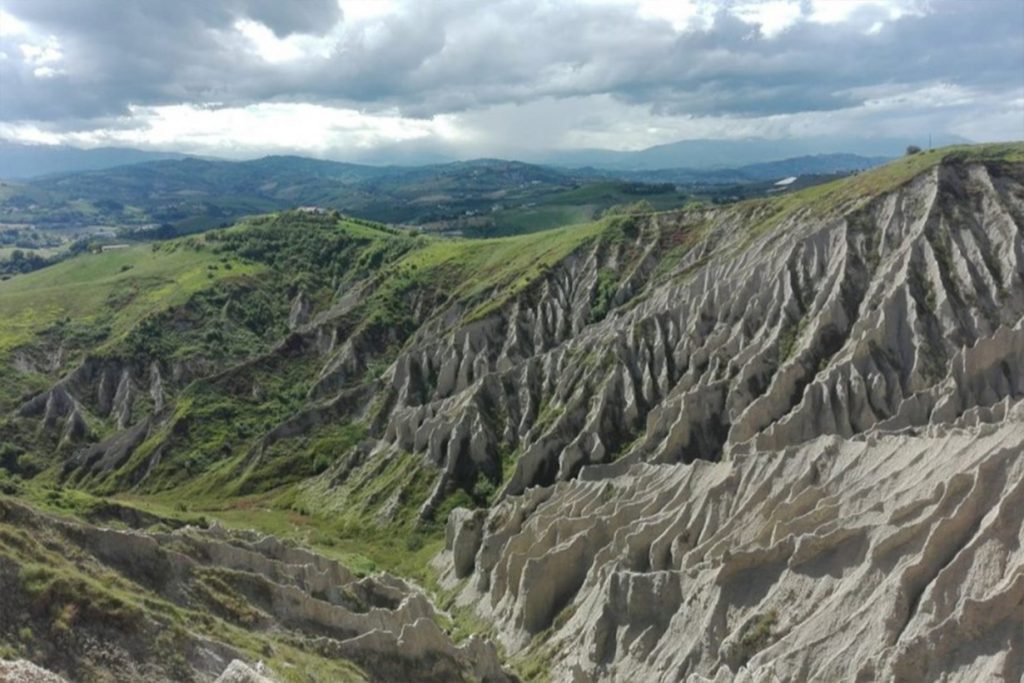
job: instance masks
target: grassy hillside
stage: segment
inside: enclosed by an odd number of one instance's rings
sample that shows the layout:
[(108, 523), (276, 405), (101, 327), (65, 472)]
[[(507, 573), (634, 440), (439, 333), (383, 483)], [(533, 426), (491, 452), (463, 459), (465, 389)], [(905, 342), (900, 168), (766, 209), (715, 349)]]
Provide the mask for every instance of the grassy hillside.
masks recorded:
[(582, 223), (594, 220), (610, 208), (645, 201), (652, 209), (661, 210), (679, 208), (694, 198), (694, 192), (686, 190), (678, 190), (672, 183), (648, 184), (613, 180), (588, 183), (574, 188), (553, 193), (528, 206), (514, 207), (495, 213), (487, 225), (478, 228), (470, 227), (462, 232), (471, 236), (523, 234), (565, 225)]
[(224, 258), (209, 251), (175, 244), (163, 246), (142, 245), (97, 254), (88, 253), (50, 267), (0, 283), (0, 317), (6, 321), (0, 332), (0, 353), (26, 343), (36, 334), (64, 318), (71, 318), (80, 323), (94, 322), (101, 317), (111, 317), (112, 335), (122, 334), (146, 316), (165, 308), (182, 304), (193, 294), (225, 278), (235, 278), (260, 272), (260, 266), (243, 262), (236, 258)]

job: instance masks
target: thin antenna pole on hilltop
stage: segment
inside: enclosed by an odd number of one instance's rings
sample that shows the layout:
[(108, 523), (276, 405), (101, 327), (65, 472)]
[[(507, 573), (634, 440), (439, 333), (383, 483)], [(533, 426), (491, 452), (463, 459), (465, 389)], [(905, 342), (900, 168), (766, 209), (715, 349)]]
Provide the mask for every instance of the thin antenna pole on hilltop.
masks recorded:
[(930, 151), (932, 148), (932, 135), (930, 131), (929, 133), (929, 141), (928, 146)]

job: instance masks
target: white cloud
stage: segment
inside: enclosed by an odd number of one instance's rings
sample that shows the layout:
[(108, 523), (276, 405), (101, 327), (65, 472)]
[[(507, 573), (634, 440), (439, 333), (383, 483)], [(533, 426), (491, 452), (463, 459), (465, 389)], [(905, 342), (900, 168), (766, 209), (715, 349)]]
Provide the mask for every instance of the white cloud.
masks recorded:
[(800, 1), (795, 0), (771, 0), (764, 2), (743, 4), (733, 8), (732, 13), (745, 21), (759, 24), (762, 34), (767, 38), (772, 38), (799, 21), (803, 15)]
[(338, 0), (338, 5), (342, 10), (345, 23), (358, 23), (377, 20), (401, 11), (401, 4), (395, 0)]
[(29, 28), (25, 23), (2, 9), (0, 9), (0, 39), (7, 37), (18, 35), (23, 35), (29, 33)]
[(280, 64), (307, 59), (329, 59), (345, 38), (360, 30), (371, 29), (375, 23), (401, 12), (402, 6), (394, 0), (338, 0), (338, 5), (343, 14), (343, 20), (332, 26), (325, 27), (320, 35), (293, 33), (281, 38), (266, 25), (251, 19), (240, 19), (232, 26), (245, 40), (249, 50), (270, 64)]
[(716, 9), (712, 3), (689, 0), (637, 0), (638, 15), (643, 18), (656, 18), (668, 21), (676, 31), (681, 31), (693, 29), (707, 29), (712, 25), (714, 13)]
[(699, 29), (704, 31), (713, 24), (714, 15), (721, 6), (712, 0), (580, 0), (577, 4), (586, 6), (609, 7), (632, 10), (642, 19), (668, 22), (676, 32)]
[(136, 15), (123, 12), (118, 0), (0, 0), (16, 16), (0, 15), (4, 30), (19, 32), (0, 49), (0, 76), (5, 86), (5, 130), (85, 145), (123, 144), (238, 156), (284, 151), (333, 156), (398, 145), (440, 148), (458, 156), (519, 156), (519, 151), (594, 146), (629, 150), (682, 138), (894, 133), (918, 129), (982, 131), (976, 138), (1024, 137), (1024, 109), (1016, 95), (1024, 84), (1018, 67), (1024, 52), (1021, 16), (1013, 2), (980, 2), (968, 8), (954, 0), (729, 0), (594, 0), (502, 1), (321, 0), (313, 13), (285, 11), (265, 0), (189, 3)]
[(63, 69), (57, 66), (65, 58), (60, 44), (56, 37), (50, 36), (41, 43), (21, 43), (19, 47), (24, 63), (32, 67), (32, 75), (39, 79), (48, 79), (65, 73)]
[(246, 40), (251, 51), (268, 63), (276, 64), (311, 58), (325, 59), (330, 57), (338, 39), (333, 33), (322, 36), (313, 36), (301, 34), (292, 34), (280, 39), (265, 25), (249, 19), (236, 21), (234, 27)]
[(355, 110), (300, 103), (262, 103), (243, 107), (220, 108), (179, 105), (156, 107), (132, 107), (129, 116), (104, 129), (52, 133), (35, 124), (0, 124), (0, 136), (49, 144), (71, 144), (86, 147), (121, 145), (245, 157), (277, 152), (301, 152), (307, 154), (322, 155), (328, 152), (349, 153), (385, 145), (430, 138), (457, 144), (466, 141), (450, 116), (441, 115), (428, 119), (405, 118), (393, 112), (368, 114)]
[(834, 24), (846, 21), (856, 12), (866, 8), (878, 10), (884, 13), (890, 22), (908, 14), (923, 14), (925, 5), (919, 0), (810, 0), (811, 11), (807, 18), (811, 21), (826, 24)]
[[(17, 46), (22, 58), (22, 62), (32, 68), (31, 72), (36, 78), (47, 79), (64, 73), (63, 69), (57, 66), (64, 58), (62, 47), (55, 36), (43, 37), (32, 31), (29, 25), (6, 11), (0, 9), (0, 40), (11, 42), (16, 37), (23, 41)], [(0, 61), (5, 61), (12, 58), (6, 51), (0, 49)]]
[(43, 44), (22, 43), (19, 48), (25, 61), (29, 64), (34, 65), (40, 65), (51, 64), (59, 62), (63, 59), (63, 55), (60, 44), (55, 37), (51, 37)]

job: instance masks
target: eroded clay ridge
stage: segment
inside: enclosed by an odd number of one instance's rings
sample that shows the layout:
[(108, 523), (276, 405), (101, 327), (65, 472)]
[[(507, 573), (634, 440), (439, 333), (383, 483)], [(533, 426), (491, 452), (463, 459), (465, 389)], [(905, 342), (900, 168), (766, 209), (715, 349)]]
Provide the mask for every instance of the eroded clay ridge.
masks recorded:
[(583, 469), (580, 479), (532, 489), (486, 512), (455, 511), (449, 521), (447, 549), (437, 560), (450, 585), (461, 587), (460, 600), (497, 625), (497, 633), (511, 655), (549, 660), (554, 680), (578, 681), (1021, 680), (1024, 662), (1024, 404), (1003, 402), (1000, 421), (979, 425), (980, 409), (972, 409), (955, 424), (852, 438), (820, 436), (799, 447), (738, 455), (721, 462)]
[[(32, 627), (48, 637), (36, 657), (49, 668), (75, 672), (98, 666), (121, 680), (213, 680), (236, 661), (253, 658), (230, 643), (239, 637), (237, 623), (250, 634), (265, 634), (320, 656), (352, 661), (372, 680), (510, 680), (500, 667), (494, 645), (474, 635), (456, 646), (438, 625), (438, 614), (428, 598), (413, 585), (384, 573), (360, 579), (335, 561), (263, 534), (189, 526), (168, 533), (99, 526), (49, 516), (6, 498), (0, 501), (0, 516), (6, 540), (27, 555), (20, 559), (0, 553), (0, 577), (5, 587), (0, 624), (6, 631)], [(127, 598), (90, 596), (90, 586), (77, 578), (62, 578), (57, 567), (39, 569), (40, 581), (50, 582), (41, 596), (32, 594), (32, 565), (25, 562), (46, 549), (55, 550), (112, 590), (120, 586)], [(63, 601), (89, 611), (71, 615), (73, 625), (65, 635), (54, 630), (52, 613)], [(203, 628), (182, 629), (164, 621), (178, 609), (202, 615)], [(166, 654), (155, 643), (182, 653), (178, 669), (167, 670)], [(233, 631), (217, 637), (219, 628)], [(224, 618), (219, 627), (212, 617)], [(38, 547), (25, 534), (42, 544)]]
[[(525, 450), (506, 493), (517, 493), (488, 512), (456, 510), (449, 520), (447, 551), (437, 561), (463, 602), (494, 623), (511, 657), (547, 661), (556, 680), (1018, 680), (1024, 673), (1024, 348), (1020, 170), (945, 165), (830, 219), (795, 213), (784, 229), (731, 249), (743, 233), (720, 224), (715, 254), (691, 277), (652, 283), (637, 304), (584, 331), (567, 346), (588, 344), (600, 360), (590, 368), (571, 351), (554, 350), (539, 364), (563, 409), (541, 435), (527, 430)], [(636, 436), (621, 449), (608, 447), (621, 432)]]
[[(390, 375), (391, 405), (381, 447), (422, 452), (443, 470), (435, 501), (453, 482), (499, 471), (505, 457), (516, 459), (511, 478), (503, 482), (506, 494), (574, 477), (583, 466), (614, 461), (670, 463), (720, 459), (724, 453), (779, 449), (823, 435), (852, 436), (877, 428), (889, 430), (949, 421), (975, 406), (995, 408), (1002, 399), (1024, 395), (1024, 307), (1021, 167), (938, 166), (895, 191), (830, 212), (798, 211), (766, 233), (755, 230), (760, 217), (743, 208), (712, 212), (694, 227), (691, 214), (656, 216), (642, 221), (631, 243), (614, 250), (598, 245), (562, 264), (533, 296), (523, 296), (500, 314), (416, 344), (396, 362)], [(595, 323), (588, 320), (600, 272), (630, 252), (609, 316)], [(704, 235), (698, 244), (670, 269), (657, 260), (667, 257), (654, 236), (698, 230)]]
[[(478, 317), (465, 301), (426, 296), (416, 299), (415, 332), (401, 341), (403, 350), (379, 378), (362, 380), (377, 349), (353, 331), (350, 314), (375, 283), (365, 282), (296, 328), (273, 352), (230, 369), (173, 368), (108, 360), (86, 364), (19, 409), (74, 442), (87, 411), (124, 428), (69, 460), (67, 471), (76, 476), (134, 467), (129, 483), (141, 485), (166, 450), (158, 443), (147, 458), (130, 457), (143, 441), (160, 438), (177, 391), (193, 377), (203, 376), (248, 396), (256, 393), (248, 370), (256, 364), (311, 363), (319, 372), (304, 407), (261, 437), (248, 462), (267, 457), (265, 446), (304, 435), (319, 425), (364, 420), (369, 437), (313, 481), (321, 492), (403, 453), (416, 453), (438, 473), (421, 513), (428, 518), (443, 498), (486, 477), (501, 487), (500, 503), (489, 513), (457, 511), (450, 523), (450, 552), (441, 563), (485, 617), (492, 618), (513, 658), (549, 654), (558, 679), (676, 680), (690, 677), (819, 680), (924, 677), (962, 680), (1019, 679), (1022, 655), (1021, 477), (1024, 380), (1024, 165), (949, 160), (886, 192), (800, 203), (747, 203), (711, 210), (622, 217), (616, 230), (587, 241), (532, 284)], [(135, 420), (131, 396), (148, 396), (155, 410)], [(344, 510), (347, 500), (320, 498)]]

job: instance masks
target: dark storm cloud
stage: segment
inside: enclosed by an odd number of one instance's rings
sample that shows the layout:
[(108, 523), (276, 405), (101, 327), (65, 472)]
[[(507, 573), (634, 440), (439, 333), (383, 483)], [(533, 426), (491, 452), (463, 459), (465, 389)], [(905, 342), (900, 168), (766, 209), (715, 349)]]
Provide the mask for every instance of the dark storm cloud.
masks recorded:
[(235, 22), (243, 18), (260, 22), (281, 38), (294, 33), (322, 34), (342, 19), (336, 0), (306, 0), (289, 4), (275, 0), (247, 0), (160, 2), (105, 0), (72, 3), (65, 0), (5, 1), (4, 9), (18, 19), (28, 23), (43, 36), (52, 35), (59, 41), (64, 57), (59, 66), (65, 73), (54, 78), (37, 78), (32, 65), (18, 61), (19, 47), (25, 36), (11, 36), (2, 46), (7, 58), (0, 62), (0, 116), (3, 120), (85, 118), (123, 113), (127, 104), (199, 103), (247, 98), (246, 80), (260, 76), (256, 61), (229, 40)]
[[(43, 35), (55, 35), (63, 51), (62, 74), (40, 79), (20, 56), (18, 35), (4, 42), (8, 58), (0, 61), (0, 121), (37, 120), (61, 128), (123, 114), (129, 104), (146, 105), (217, 103), (230, 106), (266, 101), (315, 102), (371, 109), (397, 108), (404, 116), (427, 116), (493, 105), (602, 94), (651, 107), (658, 114), (703, 116), (728, 115), (752, 116), (837, 109), (860, 104), (878, 86), (921, 87), (940, 82), (993, 92), (1024, 88), (1024, 4), (1016, 0), (933, 1), (923, 16), (908, 15), (888, 23), (885, 9), (864, 7), (843, 24), (796, 23), (777, 36), (764, 37), (753, 23), (719, 10), (711, 29), (676, 32), (667, 22), (642, 17), (631, 7), (523, 1), (411, 3), (401, 12), (383, 17), (371, 27), (347, 24), (333, 0), (284, 3), (276, 0), (227, 0), (223, 2), (131, 2), (120, 0), (6, 0), (5, 9)], [(234, 26), (239, 19), (258, 21), (279, 37), (302, 34), (339, 36), (330, 55), (273, 64), (260, 58)]]

